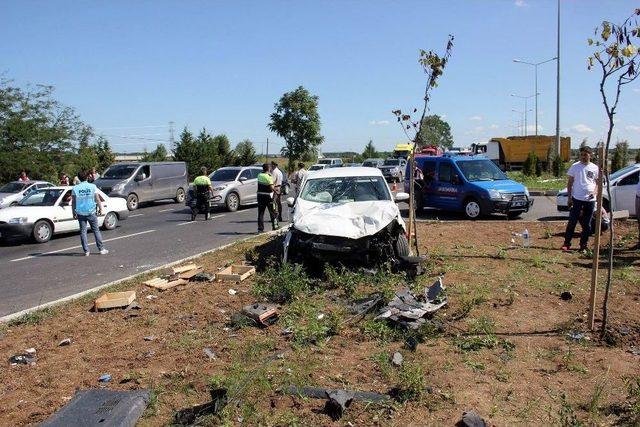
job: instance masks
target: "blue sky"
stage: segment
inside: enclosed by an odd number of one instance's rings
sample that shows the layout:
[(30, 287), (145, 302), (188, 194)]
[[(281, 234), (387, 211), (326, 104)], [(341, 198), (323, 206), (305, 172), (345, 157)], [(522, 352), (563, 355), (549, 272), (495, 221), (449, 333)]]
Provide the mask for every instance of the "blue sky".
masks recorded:
[[(0, 16), (0, 72), (18, 84), (50, 84), (56, 87), (56, 98), (77, 109), (83, 120), (108, 137), (117, 152), (151, 149), (169, 138), (168, 122), (174, 121), (177, 134), (184, 125), (197, 132), (203, 125), (212, 133), (226, 133), (234, 144), (249, 137), (260, 152), (267, 137), (278, 148), (283, 141), (266, 128), (274, 105), (283, 93), (302, 85), (318, 97), (324, 138), (323, 151), (361, 150), (371, 138), (378, 149), (387, 150), (406, 139), (390, 112), (397, 108), (408, 110), (419, 106), (425, 78), (417, 63), (418, 49), (443, 50), (448, 33), (456, 35), (451, 61), (432, 97), (431, 112), (445, 116), (452, 128), (456, 147), (493, 137), (516, 134), (519, 115), (511, 110), (524, 110), (523, 101), (509, 94), (530, 95), (534, 93), (534, 68), (511, 62), (515, 58), (536, 62), (556, 56), (556, 0), (304, 1), (47, 1), (3, 0)], [(586, 70), (586, 57), (591, 53), (585, 41), (602, 19), (622, 21), (639, 5), (632, 0), (562, 0), (562, 44), (561, 133), (572, 137), (574, 147), (586, 136), (592, 145), (605, 135), (606, 118), (598, 92), (598, 72)], [(627, 138), (633, 148), (640, 146), (640, 79), (623, 93), (614, 137)], [(539, 123), (543, 134), (555, 133), (555, 61), (539, 67)], [(529, 133), (534, 131), (534, 112), (528, 113)]]

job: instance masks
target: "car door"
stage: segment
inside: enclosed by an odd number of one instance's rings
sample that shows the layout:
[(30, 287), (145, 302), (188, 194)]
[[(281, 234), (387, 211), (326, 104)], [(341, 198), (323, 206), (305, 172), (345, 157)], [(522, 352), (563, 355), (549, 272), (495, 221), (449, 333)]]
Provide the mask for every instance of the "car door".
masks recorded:
[(61, 233), (79, 230), (79, 224), (77, 220), (73, 218), (72, 205), (72, 190), (66, 190), (61, 196), (53, 208), (54, 211), (52, 219), (54, 223), (54, 229), (55, 233)]
[(257, 175), (253, 173), (255, 170), (248, 168), (242, 171), (239, 176), (238, 180), (240, 181), (238, 186), (241, 193), (242, 203), (245, 204), (255, 203), (257, 200)]
[(458, 208), (458, 194), (461, 190), (460, 185), (460, 178), (453, 164), (447, 161), (439, 162), (437, 178), (435, 182), (434, 197), (434, 202), (435, 207), (442, 209), (454, 210)]
[(635, 170), (618, 181), (613, 189), (614, 191), (613, 197), (615, 201), (614, 210), (618, 211), (623, 210), (628, 210), (631, 215), (635, 214), (635, 198), (637, 190), (637, 187), (640, 175), (640, 170)]
[[(437, 182), (436, 175), (437, 165), (437, 161), (434, 159), (426, 159), (422, 167), (424, 187), (422, 190), (424, 202), (424, 207), (437, 207), (435, 203), (436, 198)], [(410, 171), (406, 171), (407, 177), (410, 176)]]
[(135, 193), (138, 195), (139, 201), (150, 201), (155, 200), (156, 196), (154, 185), (154, 180), (155, 178), (151, 170), (150, 165), (146, 165), (139, 168), (135, 176)]

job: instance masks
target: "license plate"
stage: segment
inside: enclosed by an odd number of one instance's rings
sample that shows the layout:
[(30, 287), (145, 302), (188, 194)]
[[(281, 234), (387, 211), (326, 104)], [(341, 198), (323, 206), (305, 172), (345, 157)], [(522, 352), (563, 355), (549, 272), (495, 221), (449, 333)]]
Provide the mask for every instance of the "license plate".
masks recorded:
[(524, 201), (517, 201), (512, 203), (512, 206), (517, 207), (521, 207), (526, 205), (526, 202)]

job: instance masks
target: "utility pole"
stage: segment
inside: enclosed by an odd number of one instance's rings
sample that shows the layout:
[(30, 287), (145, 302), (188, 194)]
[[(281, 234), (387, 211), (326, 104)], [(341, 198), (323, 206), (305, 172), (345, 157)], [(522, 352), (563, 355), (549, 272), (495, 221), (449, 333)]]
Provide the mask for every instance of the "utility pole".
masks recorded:
[(515, 95), (516, 94), (511, 94), (512, 97), (521, 98), (519, 99), (524, 99), (525, 104), (523, 105), (525, 106), (524, 113), (524, 135), (526, 138), (527, 134), (527, 121), (528, 111), (532, 111), (528, 109), (527, 103), (528, 99), (536, 95), (525, 96)]
[(556, 56), (557, 60), (557, 85), (556, 108), (556, 140), (557, 154), (560, 158), (561, 154), (560, 127), (560, 0), (558, 0), (557, 3), (557, 52)]
[(175, 143), (174, 130), (174, 123), (175, 122), (171, 121), (169, 123), (169, 139), (171, 146), (172, 149), (174, 144)]
[(267, 137), (266, 142), (266, 155), (265, 159), (266, 161), (264, 162), (268, 163), (269, 149), (269, 140)]
[(533, 66), (535, 69), (535, 128), (535, 135), (538, 136), (538, 94), (539, 96), (538, 87), (538, 66), (557, 59), (555, 57), (550, 59), (536, 63), (524, 61), (518, 59), (514, 59), (513, 62)]

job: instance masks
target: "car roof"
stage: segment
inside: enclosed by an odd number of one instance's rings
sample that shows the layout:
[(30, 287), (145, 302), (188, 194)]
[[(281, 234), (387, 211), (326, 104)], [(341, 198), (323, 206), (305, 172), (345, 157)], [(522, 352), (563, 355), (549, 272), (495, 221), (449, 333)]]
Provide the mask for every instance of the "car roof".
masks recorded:
[(45, 183), (49, 183), (48, 181), (38, 180), (20, 181), (16, 181), (18, 180), (9, 182), (10, 183), (29, 184)]
[(351, 177), (354, 176), (376, 176), (383, 177), (382, 173), (379, 169), (368, 167), (350, 167), (346, 168), (330, 168), (314, 171), (310, 177), (317, 178)]

